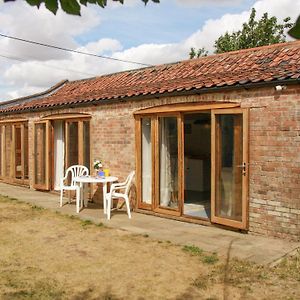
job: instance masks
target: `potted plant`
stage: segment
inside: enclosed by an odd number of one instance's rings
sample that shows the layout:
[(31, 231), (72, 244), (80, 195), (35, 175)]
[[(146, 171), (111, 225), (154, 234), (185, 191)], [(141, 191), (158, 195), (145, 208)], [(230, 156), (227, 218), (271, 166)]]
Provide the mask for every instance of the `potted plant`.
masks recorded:
[(101, 160), (95, 160), (93, 166), (96, 171), (96, 175), (99, 176), (103, 176), (102, 172), (103, 174), (104, 172), (102, 170), (102, 168), (103, 166)]

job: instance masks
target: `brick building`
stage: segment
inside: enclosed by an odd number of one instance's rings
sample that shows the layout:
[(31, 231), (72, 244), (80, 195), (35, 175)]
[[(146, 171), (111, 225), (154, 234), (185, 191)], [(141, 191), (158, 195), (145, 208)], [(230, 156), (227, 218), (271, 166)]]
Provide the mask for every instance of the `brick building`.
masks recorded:
[(0, 104), (0, 179), (4, 182), (24, 185), (41, 190), (59, 190), (59, 180), (67, 167), (74, 164), (84, 164), (92, 169), (92, 160), (101, 159), (110, 172), (122, 179), (134, 168), (137, 172), (135, 182), (136, 190), (135, 207), (137, 211), (193, 222), (217, 225), (265, 235), (300, 240), (300, 42), (287, 43), (227, 53), (169, 64), (117, 73), (79, 81), (64, 81), (43, 93), (6, 102)]

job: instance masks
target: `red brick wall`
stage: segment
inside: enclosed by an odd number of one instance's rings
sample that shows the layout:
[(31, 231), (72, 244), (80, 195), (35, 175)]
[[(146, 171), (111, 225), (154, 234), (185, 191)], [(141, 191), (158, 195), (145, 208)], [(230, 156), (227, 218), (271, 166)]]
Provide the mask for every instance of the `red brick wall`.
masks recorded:
[[(250, 155), (249, 190), (249, 232), (298, 240), (300, 236), (300, 93), (300, 87), (295, 85), (277, 94), (274, 88), (265, 88), (214, 93), (202, 95), (174, 97), (164, 97), (159, 99), (126, 101), (122, 103), (103, 104), (84, 108), (76, 108), (53, 111), (51, 113), (80, 112), (92, 114), (91, 125), (91, 161), (98, 159), (103, 160), (105, 168), (109, 168), (112, 174), (117, 174), (122, 181), (129, 172), (135, 168), (135, 136), (133, 112), (139, 109), (170, 103), (208, 101), (233, 101), (241, 104), (241, 106), (250, 108), (250, 132), (249, 151)], [(44, 115), (48, 115), (48, 112), (21, 115), (29, 118), (29, 136), (30, 170), (31, 186), (34, 159), (33, 154), (33, 121)]]

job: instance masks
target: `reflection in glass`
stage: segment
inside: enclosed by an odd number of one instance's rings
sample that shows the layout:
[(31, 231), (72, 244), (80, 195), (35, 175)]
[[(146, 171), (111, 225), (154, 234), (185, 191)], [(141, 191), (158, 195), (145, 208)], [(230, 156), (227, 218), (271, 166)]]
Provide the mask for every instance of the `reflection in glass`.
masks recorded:
[(141, 122), (141, 131), (142, 137), (141, 135), (142, 142), (141, 157), (142, 163), (141, 161), (142, 183), (142, 202), (149, 204), (153, 203), (152, 202), (152, 152), (151, 129), (151, 119), (149, 118), (143, 118)]
[(243, 130), (242, 125), (242, 115), (225, 114), (217, 116), (217, 139), (216, 144), (217, 156), (216, 173), (217, 177), (216, 188), (216, 216), (239, 221), (242, 221), (242, 177), (243, 151), (242, 134)]
[(24, 179), (28, 179), (29, 177), (29, 166), (28, 168), (29, 153), (28, 132), (28, 123), (24, 124), (24, 150), (21, 151), (24, 151)]
[(160, 196), (159, 201), (160, 206), (164, 207), (173, 208), (178, 208), (178, 138), (177, 117), (160, 117), (159, 120), (159, 133), (160, 141), (159, 139), (160, 175)]
[(4, 172), (6, 177), (12, 177), (12, 174), (11, 174), (13, 170), (11, 168), (12, 165), (11, 156), (12, 158), (11, 154), (13, 149), (12, 148), (12, 126), (10, 125), (6, 125), (5, 128), (5, 161)]
[(46, 184), (46, 149), (46, 124), (42, 123), (40, 124), (36, 124), (35, 137), (34, 142), (35, 140), (35, 184), (39, 185), (43, 185)]
[(78, 137), (78, 122), (71, 122), (69, 123), (68, 124), (68, 140), (69, 144), (67, 148), (68, 150), (68, 167), (72, 166), (73, 165), (77, 165), (78, 163), (78, 142), (79, 144)]
[(22, 177), (22, 155), (21, 150), (22, 152), (21, 141), (21, 128), (20, 126), (16, 126), (15, 129), (15, 168), (15, 176), (17, 179), (21, 179)]

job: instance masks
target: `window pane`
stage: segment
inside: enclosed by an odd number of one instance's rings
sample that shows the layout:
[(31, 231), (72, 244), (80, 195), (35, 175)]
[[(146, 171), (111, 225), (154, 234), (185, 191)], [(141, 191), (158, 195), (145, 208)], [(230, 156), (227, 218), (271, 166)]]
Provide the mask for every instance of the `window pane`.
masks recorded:
[(35, 127), (35, 180), (35, 184), (39, 185), (43, 185), (46, 184), (46, 124), (42, 123), (43, 124), (36, 124)]
[(68, 153), (68, 167), (73, 165), (77, 165), (78, 163), (78, 122), (71, 122), (69, 123), (68, 124), (68, 142), (69, 144), (67, 145)]
[(20, 126), (16, 126), (15, 129), (15, 177), (19, 179), (22, 179), (22, 161), (21, 144), (21, 128)]
[(142, 131), (141, 134), (142, 144), (141, 155), (142, 163), (141, 161), (142, 181), (142, 202), (149, 204), (153, 203), (152, 202), (152, 152), (151, 129), (151, 119), (149, 118), (143, 118), (141, 122)]
[(242, 177), (243, 151), (242, 134), (243, 130), (242, 125), (242, 115), (217, 115), (217, 155), (219, 155), (217, 164), (216, 200), (216, 216), (241, 221), (242, 219)]
[(2, 156), (3, 152), (3, 139), (2, 141), (3, 133), (2, 128), (4, 127), (0, 126), (0, 177), (4, 176), (3, 175), (2, 173), (4, 172), (2, 172), (3, 154)]
[(89, 121), (84, 121), (83, 124), (83, 162), (84, 166), (88, 167), (89, 171), (90, 169), (90, 125)]
[(29, 157), (28, 152), (29, 154), (28, 147), (29, 143), (28, 142), (28, 123), (24, 124), (24, 150), (23, 148), (24, 154), (24, 178), (27, 179), (29, 178), (29, 167), (28, 169), (29, 164), (28, 159), (29, 161)]
[(160, 140), (159, 139), (160, 162), (160, 206), (165, 207), (174, 208), (178, 208), (178, 138), (177, 117), (163, 117), (159, 119), (160, 130), (159, 128)]
[(8, 177), (12, 177), (11, 174), (12, 169), (11, 171), (12, 159), (11, 161), (12, 155), (11, 157), (12, 151), (12, 126), (10, 125), (6, 125), (5, 128), (5, 167), (4, 165), (5, 171), (5, 176)]

